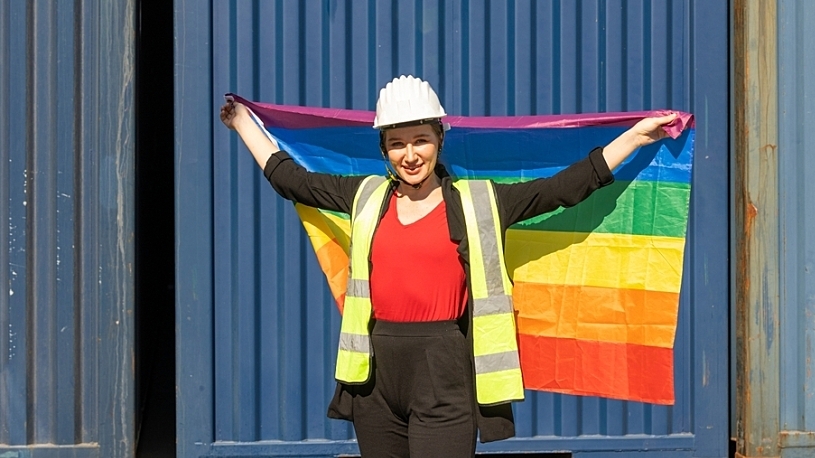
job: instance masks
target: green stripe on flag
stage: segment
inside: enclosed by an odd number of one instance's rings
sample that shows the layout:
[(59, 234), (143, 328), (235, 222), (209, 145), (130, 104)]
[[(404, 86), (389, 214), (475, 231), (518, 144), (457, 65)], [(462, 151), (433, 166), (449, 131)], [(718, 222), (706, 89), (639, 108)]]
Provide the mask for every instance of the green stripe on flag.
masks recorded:
[(521, 222), (512, 227), (520, 229), (530, 229), (567, 232), (589, 232), (678, 237), (685, 237), (687, 228), (687, 211), (689, 203), (690, 188), (688, 184), (647, 181), (618, 181), (593, 193), (589, 198), (574, 207), (564, 208)]
[[(590, 232), (677, 237), (685, 237), (687, 226), (687, 209), (689, 204), (690, 186), (682, 183), (668, 182), (638, 181), (619, 181), (596, 191), (587, 199), (574, 207), (559, 209), (549, 213), (528, 219), (513, 226), (518, 229), (530, 229), (564, 232)], [(351, 218), (346, 213), (319, 210), (345, 220)], [(494, 182), (517, 182), (520, 180), (511, 180), (499, 179)]]

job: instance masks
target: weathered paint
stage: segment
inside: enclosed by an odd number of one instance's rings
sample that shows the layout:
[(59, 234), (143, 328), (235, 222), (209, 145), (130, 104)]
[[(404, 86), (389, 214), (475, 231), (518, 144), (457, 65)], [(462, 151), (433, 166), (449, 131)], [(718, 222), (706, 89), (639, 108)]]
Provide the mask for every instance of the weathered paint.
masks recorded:
[(815, 66), (815, 57), (807, 45), (815, 38), (807, 26), (815, 17), (815, 5), (808, 1), (781, 0), (777, 2), (735, 1), (734, 42), (734, 75), (737, 211), (736, 220), (739, 255), (737, 262), (737, 337), (736, 424), (737, 450), (740, 456), (768, 456), (799, 457), (815, 455), (815, 411), (812, 337), (815, 330), (815, 282), (812, 277), (815, 260), (815, 239), (810, 228), (815, 224), (811, 175), (815, 168), (808, 146), (812, 141), (813, 107), (811, 73)]
[(814, 84), (812, 77), (815, 66), (815, 56), (811, 44), (815, 38), (815, 33), (809, 26), (815, 18), (815, 4), (805, 0), (778, 0), (778, 154), (779, 232), (778, 247), (780, 279), (780, 303), (778, 344), (780, 348), (779, 375), (779, 444), (781, 456), (786, 458), (815, 455), (815, 364), (812, 358), (815, 332), (815, 233), (811, 230), (815, 225), (815, 191), (811, 178), (815, 170), (815, 161), (809, 146), (815, 139), (811, 126), (815, 118)]
[(331, 377), (340, 320), (293, 208), (273, 194), (240, 142), (220, 125), (215, 114), (226, 91), (269, 102), (372, 110), (379, 87), (401, 72), (422, 76), (437, 88), (447, 112), (468, 115), (507, 115), (634, 110), (667, 106), (697, 114), (697, 137), (688, 249), (675, 351), (677, 403), (671, 407), (536, 392), (516, 406), (518, 438), (479, 446), (481, 452), (524, 452), (573, 450), (576, 456), (651, 455), (656, 456), (727, 456), (727, 395), (728, 225), (721, 216), (728, 211), (727, 5), (722, 2), (694, 1), (655, 3), (494, 1), (240, 2), (177, 1), (176, 6), (176, 141), (178, 409), (178, 456), (331, 455), (356, 451), (349, 425), (324, 418), (334, 384)]
[(778, 245), (779, 241), (778, 160), (778, 134), (776, 36), (776, 1), (735, 0), (734, 5), (734, 143), (735, 159), (737, 272), (736, 278), (737, 388), (737, 453), (743, 456), (778, 456), (779, 404), (779, 314), (780, 306)]
[(17, 2), (5, 0), (0, 5), (0, 225), (0, 456), (27, 456), (126, 457), (134, 452), (132, 391), (133, 229), (133, 75), (134, 1)]
[(213, 385), (211, 381), (213, 373), (212, 245), (212, 154), (211, 127), (201, 130), (199, 122), (211, 126), (213, 113), (210, 52), (211, 48), (211, 13), (208, 2), (181, 0), (175, 2), (174, 19), (175, 28), (174, 51), (176, 69), (174, 87), (175, 134), (176, 264), (176, 374), (178, 394), (176, 415), (177, 457), (199, 456), (197, 444), (209, 444), (213, 442), (213, 418), (212, 413)]

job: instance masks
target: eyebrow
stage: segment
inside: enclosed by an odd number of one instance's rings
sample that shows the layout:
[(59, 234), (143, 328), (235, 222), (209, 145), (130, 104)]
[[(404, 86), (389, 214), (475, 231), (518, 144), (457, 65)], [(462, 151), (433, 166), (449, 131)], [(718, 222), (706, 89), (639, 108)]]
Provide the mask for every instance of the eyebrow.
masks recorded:
[[(402, 136), (397, 136), (393, 137), (389, 137), (386, 142), (399, 141), (404, 141), (406, 137)], [(410, 137), (414, 139), (426, 138), (430, 137), (430, 134), (426, 133), (421, 133)]]

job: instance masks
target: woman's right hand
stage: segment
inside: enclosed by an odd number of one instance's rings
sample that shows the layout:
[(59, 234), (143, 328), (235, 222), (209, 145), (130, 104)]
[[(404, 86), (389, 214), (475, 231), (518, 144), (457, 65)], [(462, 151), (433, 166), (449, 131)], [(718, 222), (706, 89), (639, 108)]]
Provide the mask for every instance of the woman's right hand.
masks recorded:
[(227, 128), (237, 131), (239, 136), (250, 151), (261, 169), (264, 168), (270, 156), (279, 150), (279, 146), (273, 138), (263, 131), (263, 128), (255, 123), (251, 116), (249, 109), (242, 104), (233, 100), (227, 100), (220, 110), (220, 119)]
[(236, 130), (237, 122), (248, 116), (248, 111), (244, 105), (229, 99), (221, 108), (220, 113), (220, 119), (226, 127), (232, 130)]

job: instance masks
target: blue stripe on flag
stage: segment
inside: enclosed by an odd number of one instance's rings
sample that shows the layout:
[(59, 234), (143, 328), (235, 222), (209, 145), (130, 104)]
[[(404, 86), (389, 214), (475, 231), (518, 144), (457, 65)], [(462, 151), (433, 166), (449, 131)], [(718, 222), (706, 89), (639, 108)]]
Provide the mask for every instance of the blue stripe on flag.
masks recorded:
[[(605, 145), (626, 129), (621, 127), (588, 127), (584, 128), (509, 129), (455, 128), (447, 132), (441, 160), (455, 176), (461, 177), (529, 179), (550, 176), (586, 156), (593, 147)], [(385, 170), (382, 156), (379, 150), (379, 132), (369, 127), (329, 127), (313, 129), (270, 129), (283, 150), (287, 151), (302, 165), (311, 171), (348, 175), (384, 174)], [(638, 180), (690, 183), (694, 129), (688, 129), (677, 139), (667, 139), (638, 151), (615, 171), (615, 179), (629, 181)]]

